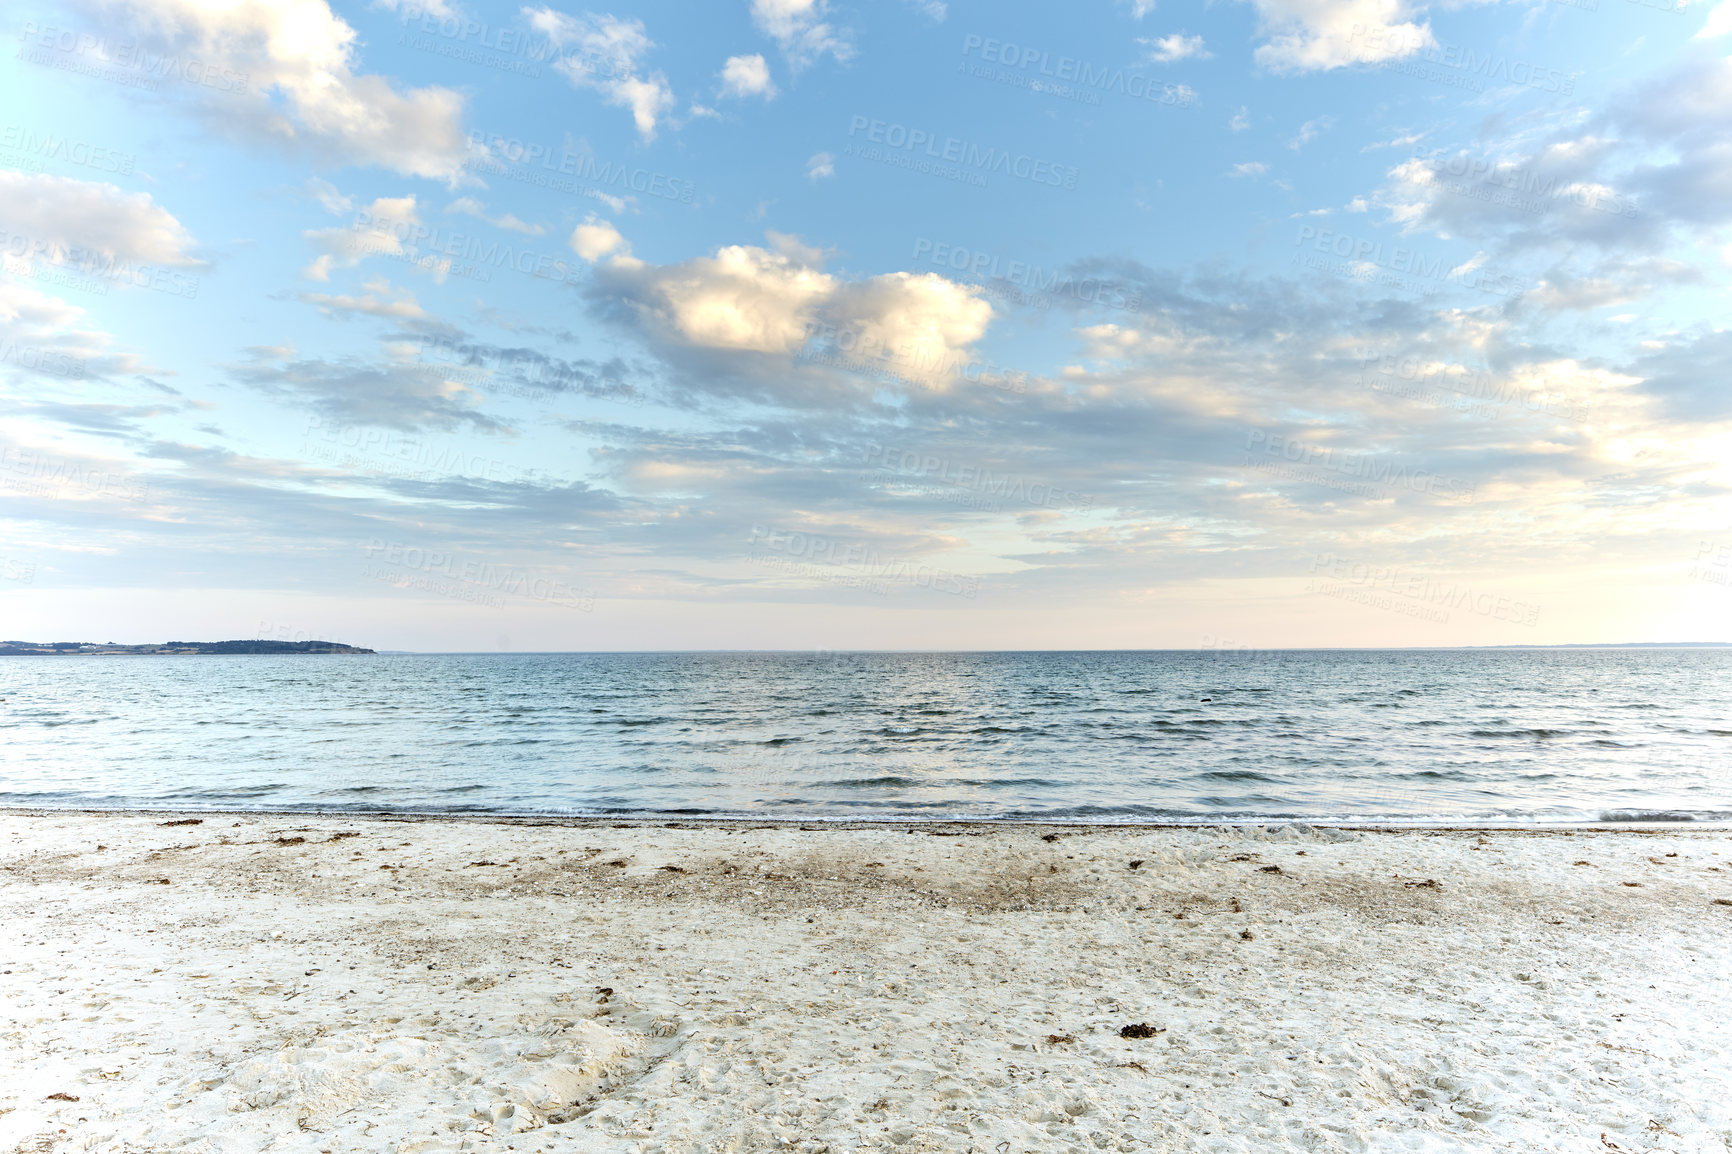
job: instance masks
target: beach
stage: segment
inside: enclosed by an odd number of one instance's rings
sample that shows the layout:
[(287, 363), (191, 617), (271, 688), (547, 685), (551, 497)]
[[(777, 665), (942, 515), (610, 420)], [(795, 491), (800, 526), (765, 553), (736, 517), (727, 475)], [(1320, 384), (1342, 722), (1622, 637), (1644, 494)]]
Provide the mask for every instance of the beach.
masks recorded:
[(1732, 832), (1715, 828), (1470, 830), (622, 821), (12, 811), (0, 814), (0, 1151), (395, 1151), (1179, 1151), (1727, 1151), (1732, 1136)]

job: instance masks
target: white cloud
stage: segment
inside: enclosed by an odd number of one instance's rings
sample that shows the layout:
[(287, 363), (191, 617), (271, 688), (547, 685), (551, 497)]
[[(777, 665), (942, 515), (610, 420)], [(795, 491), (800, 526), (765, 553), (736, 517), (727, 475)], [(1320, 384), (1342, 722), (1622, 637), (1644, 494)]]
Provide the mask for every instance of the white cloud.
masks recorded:
[(612, 223), (591, 216), (585, 223), (576, 227), (569, 241), (571, 248), (585, 260), (592, 263), (616, 252), (629, 257), (630, 247)]
[(555, 66), (575, 85), (603, 93), (610, 105), (630, 109), (639, 134), (645, 141), (655, 139), (657, 124), (677, 103), (664, 74), (658, 71), (641, 76), (642, 59), (655, 45), (646, 34), (642, 21), (592, 13), (579, 18), (545, 7), (522, 9), (530, 24), (561, 50), (574, 44), (580, 51), (565, 54)]
[(425, 15), (441, 20), (458, 19), (462, 15), (456, 7), (445, 0), (374, 0), (373, 7), (390, 11), (397, 14), (406, 20), (415, 19)]
[(934, 23), (943, 23), (947, 17), (947, 5), (944, 0), (906, 0), (908, 5)]
[(1168, 63), (1188, 58), (1209, 59), (1213, 55), (1206, 50), (1202, 36), (1186, 36), (1181, 33), (1175, 33), (1161, 38), (1137, 38), (1137, 42), (1145, 47), (1147, 59), (1157, 62)]
[(1270, 167), (1264, 162), (1253, 162), (1236, 163), (1230, 171), (1230, 176), (1256, 178), (1266, 175)]
[[(303, 275), (315, 281), (328, 281), (331, 269), (354, 267), (368, 256), (409, 257), (413, 255), (408, 241), (420, 226), (416, 198), (411, 195), (399, 198), (379, 198), (358, 213), (350, 226), (307, 231), (302, 234), (321, 254), (303, 270)], [(434, 273), (435, 281), (442, 281), (450, 266), (450, 261), (443, 258), (430, 258), (420, 264)]]
[(970, 359), (968, 347), (984, 335), (994, 313), (975, 286), (954, 283), (936, 274), (891, 273), (851, 282), (821, 270), (821, 253), (792, 237), (771, 233), (769, 248), (739, 244), (676, 265), (656, 266), (617, 258), (598, 270), (603, 288), (623, 305), (646, 333), (664, 343), (686, 349), (770, 357), (784, 364), (808, 346), (835, 347), (852, 360), (880, 360), (896, 375), (942, 391)]
[(8, 235), (6, 260), (87, 267), (112, 263), (162, 265), (185, 268), (204, 264), (191, 252), (196, 242), (182, 224), (144, 192), (129, 193), (114, 185), (45, 174), (34, 174), (0, 170), (0, 226)]
[(1323, 131), (1327, 130), (1333, 125), (1333, 117), (1324, 116), (1304, 122), (1296, 136), (1287, 144), (1290, 149), (1298, 150), (1317, 136)]
[(427, 315), (418, 303), (413, 293), (404, 289), (396, 289), (385, 279), (379, 278), (365, 283), (362, 295), (329, 295), (317, 293), (303, 293), (299, 298), (318, 307), (325, 315), (340, 319), (346, 319), (355, 314), (361, 314), (399, 320), (424, 319)]
[(21, 371), (60, 379), (85, 379), (138, 371), (143, 367), (137, 355), (112, 351), (113, 338), (104, 331), (83, 327), (86, 310), (23, 284), (0, 281), (0, 371)]
[(1411, 22), (1404, 0), (1252, 0), (1260, 17), (1260, 33), (1268, 39), (1253, 52), (1258, 65), (1278, 73), (1328, 70), (1358, 63), (1374, 63), (1408, 56), (1435, 43), (1428, 25)]
[(543, 227), (526, 223), (509, 213), (496, 217), (488, 216), (484, 204), (475, 198), (462, 197), (447, 205), (444, 211), (448, 214), (459, 213), (475, 217), (500, 228), (533, 236), (543, 235), (545, 231)]
[(826, 152), (820, 152), (809, 158), (807, 162), (807, 177), (811, 180), (817, 180), (834, 176), (834, 156)]
[(735, 56), (728, 58), (721, 72), (722, 95), (734, 97), (762, 96), (766, 99), (773, 99), (777, 94), (777, 90), (771, 78), (766, 61), (761, 54)]
[(854, 55), (850, 29), (839, 29), (827, 22), (828, 10), (826, 0), (751, 0), (751, 15), (756, 27), (777, 42), (793, 70), (797, 72), (815, 63), (826, 54), (844, 63)]
[(1243, 106), (1231, 119), (1228, 126), (1231, 131), (1236, 133), (1247, 130), (1250, 126), (1248, 107)]
[[(462, 128), (463, 95), (439, 86), (399, 89), (381, 76), (358, 73), (357, 33), (321, 0), (79, 0), (103, 19), (105, 33), (117, 41), (133, 36), (152, 48), (200, 61), (224, 82), (200, 87), (207, 113), (239, 130), (269, 139), (294, 141), (323, 152), (344, 163), (375, 164), (406, 174), (457, 182), (470, 149)], [(280, 105), (271, 101), (269, 93), (281, 95)]]
[(1696, 35), (1695, 39), (1712, 39), (1732, 33), (1732, 0), (1721, 0), (1723, 1), (1711, 10), (1702, 27)]
[(353, 207), (353, 198), (343, 194), (331, 183), (313, 176), (306, 183), (306, 189), (309, 195), (316, 199), (329, 214), (338, 215), (351, 211)]

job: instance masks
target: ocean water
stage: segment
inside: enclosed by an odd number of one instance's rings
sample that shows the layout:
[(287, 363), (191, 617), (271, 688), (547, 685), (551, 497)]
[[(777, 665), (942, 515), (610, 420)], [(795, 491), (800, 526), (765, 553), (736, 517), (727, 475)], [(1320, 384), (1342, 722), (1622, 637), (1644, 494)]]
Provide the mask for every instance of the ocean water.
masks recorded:
[(1173, 822), (1257, 821), (1524, 822), (1732, 819), (1732, 650), (1616, 650), (973, 653), (961, 654), (571, 654), (0, 658), (0, 805), (225, 809), (858, 818), (1001, 818)]

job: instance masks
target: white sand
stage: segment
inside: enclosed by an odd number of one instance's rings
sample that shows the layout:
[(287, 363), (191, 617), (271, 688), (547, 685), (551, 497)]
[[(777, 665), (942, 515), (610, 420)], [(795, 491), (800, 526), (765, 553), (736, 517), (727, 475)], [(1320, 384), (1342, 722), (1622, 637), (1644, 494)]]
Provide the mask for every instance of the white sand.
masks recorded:
[[(608, 826), (205, 815), (202, 825), (161, 826), (169, 815), (0, 814), (0, 1151), (929, 1151), (1725, 1151), (1732, 1148), (1732, 905), (1732, 839), (1725, 831), (1523, 833), (1158, 830), (1072, 830), (1050, 843), (1033, 827), (917, 829)], [(1151, 1040), (1121, 1039), (1120, 1027), (1145, 1021), (1163, 1029)]]

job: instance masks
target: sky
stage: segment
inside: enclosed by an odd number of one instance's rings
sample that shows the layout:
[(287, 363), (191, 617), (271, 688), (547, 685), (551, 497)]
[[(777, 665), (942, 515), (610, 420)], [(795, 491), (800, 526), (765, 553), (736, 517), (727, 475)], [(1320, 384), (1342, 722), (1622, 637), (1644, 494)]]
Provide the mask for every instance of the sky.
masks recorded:
[(565, 8), (443, 0), (26, 0), (9, 5), (0, 77), (0, 635), (24, 640), (327, 640), (397, 650), (1286, 648), (1732, 640), (1732, 0), (1424, 3), (1413, 0), (1082, 0), (1064, 5), (943, 0), (724, 0)]

